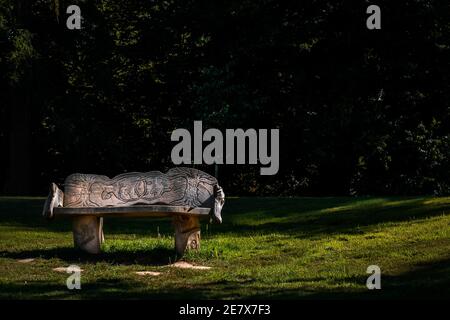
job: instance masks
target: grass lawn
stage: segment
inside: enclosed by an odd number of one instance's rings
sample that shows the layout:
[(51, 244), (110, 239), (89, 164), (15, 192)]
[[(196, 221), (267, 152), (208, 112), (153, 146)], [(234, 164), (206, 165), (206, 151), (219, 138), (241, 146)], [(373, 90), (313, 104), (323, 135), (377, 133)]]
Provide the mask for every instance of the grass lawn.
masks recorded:
[[(217, 225), (202, 224), (202, 247), (199, 253), (189, 253), (184, 259), (192, 264), (213, 267), (209, 270), (180, 269), (166, 266), (175, 260), (173, 233), (170, 219), (124, 219), (106, 218), (104, 227), (106, 241), (101, 255), (91, 256), (73, 249), (70, 220), (58, 219), (48, 222), (41, 217), (43, 198), (12, 198), (0, 197), (0, 299), (34, 299), (155, 298), (229, 299), (234, 298), (302, 298), (307, 299), (326, 298), (450, 298), (450, 198), (417, 197), (357, 198), (227, 198), (223, 213), (224, 224)], [(57, 267), (68, 267), (71, 263), (82, 267), (81, 290), (68, 290), (66, 286), (67, 273), (52, 271)], [(382, 271), (382, 290), (366, 289), (367, 267), (376, 264)], [(139, 276), (135, 271), (151, 271), (162, 272), (159, 276)], [(32, 262), (24, 263), (18, 260), (34, 258)]]

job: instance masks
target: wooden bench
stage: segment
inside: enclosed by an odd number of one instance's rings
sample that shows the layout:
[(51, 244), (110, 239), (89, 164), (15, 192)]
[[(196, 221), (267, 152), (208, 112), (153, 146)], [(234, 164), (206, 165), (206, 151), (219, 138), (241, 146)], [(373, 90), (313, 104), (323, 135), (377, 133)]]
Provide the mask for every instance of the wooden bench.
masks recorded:
[(143, 173), (136, 172), (121, 174), (111, 179), (105, 176), (86, 174), (75, 174), (68, 176), (64, 183), (64, 193), (55, 183), (51, 184), (49, 195), (44, 206), (43, 214), (48, 220), (57, 217), (70, 217), (73, 223), (74, 246), (90, 253), (99, 253), (104, 240), (103, 227), (103, 217), (172, 217), (175, 230), (175, 247), (177, 252), (181, 257), (187, 249), (200, 249), (200, 218), (210, 218), (213, 222), (222, 223), (221, 211), (225, 200), (225, 195), (216, 178), (196, 169), (178, 167), (170, 170), (164, 174), (158, 171)]

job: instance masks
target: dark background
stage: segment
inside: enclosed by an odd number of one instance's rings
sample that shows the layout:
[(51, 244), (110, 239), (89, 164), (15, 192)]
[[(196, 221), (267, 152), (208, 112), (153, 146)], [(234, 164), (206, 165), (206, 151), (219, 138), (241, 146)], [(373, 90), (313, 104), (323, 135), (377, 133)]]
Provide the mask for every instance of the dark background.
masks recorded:
[[(0, 0), (0, 194), (17, 195), (45, 195), (50, 181), (61, 183), (68, 174), (75, 172), (94, 173), (112, 176), (127, 171), (166, 170), (172, 166), (170, 133), (177, 128), (193, 128), (193, 120), (203, 120), (204, 128), (280, 128), (280, 170), (276, 176), (259, 176), (260, 165), (219, 165), (219, 180), (228, 195), (377, 195), (450, 194), (450, 79), (450, 5), (448, 1), (374, 1), (313, 0), (288, 2), (266, 1), (154, 1), (132, 0), (86, 1)], [(82, 17), (82, 30), (67, 30), (65, 9), (71, 4), (80, 5)], [(371, 3), (381, 7), (381, 30), (368, 30), (366, 9)], [(196, 166), (213, 174), (215, 166)]]

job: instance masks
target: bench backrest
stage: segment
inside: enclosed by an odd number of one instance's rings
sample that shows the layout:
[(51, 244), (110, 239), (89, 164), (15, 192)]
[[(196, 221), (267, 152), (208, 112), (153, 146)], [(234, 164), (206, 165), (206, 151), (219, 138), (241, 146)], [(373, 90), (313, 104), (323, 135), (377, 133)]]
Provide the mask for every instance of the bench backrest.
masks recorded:
[(196, 169), (190, 168), (176, 167), (164, 174), (159, 171), (152, 171), (144, 173), (136, 172), (122, 174), (110, 179), (106, 176), (89, 174), (72, 174), (65, 180), (64, 195), (64, 207), (101, 207), (112, 206), (121, 207), (139, 204), (160, 204), (211, 208), (216, 219), (221, 221), (220, 212), (224, 200), (223, 198), (219, 210), (216, 197), (225, 198), (217, 194), (217, 190), (221, 190), (215, 177)]

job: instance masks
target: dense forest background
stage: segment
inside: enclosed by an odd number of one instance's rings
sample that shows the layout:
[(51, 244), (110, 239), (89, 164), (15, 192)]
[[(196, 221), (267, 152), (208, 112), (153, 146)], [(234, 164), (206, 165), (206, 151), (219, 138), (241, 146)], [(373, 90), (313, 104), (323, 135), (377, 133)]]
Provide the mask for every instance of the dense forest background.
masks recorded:
[[(61, 182), (72, 172), (94, 173), (112, 176), (127, 171), (165, 170), (171, 167), (170, 152), (175, 143), (170, 142), (170, 133), (177, 128), (192, 128), (194, 120), (203, 120), (204, 128), (280, 128), (280, 170), (276, 176), (259, 176), (259, 165), (219, 165), (219, 180), (228, 195), (339, 195), (450, 194), (450, 2), (426, 0), (382, 1), (309, 0), (292, 2), (233, 0), (222, 1), (78, 0), (0, 0), (0, 169), (0, 194), (45, 195), (50, 181)], [(81, 30), (68, 30), (66, 8), (72, 4), (79, 4), (83, 18)], [(371, 3), (381, 6), (382, 30), (368, 30), (366, 9)], [(203, 170), (214, 174), (214, 166), (197, 166)]]

